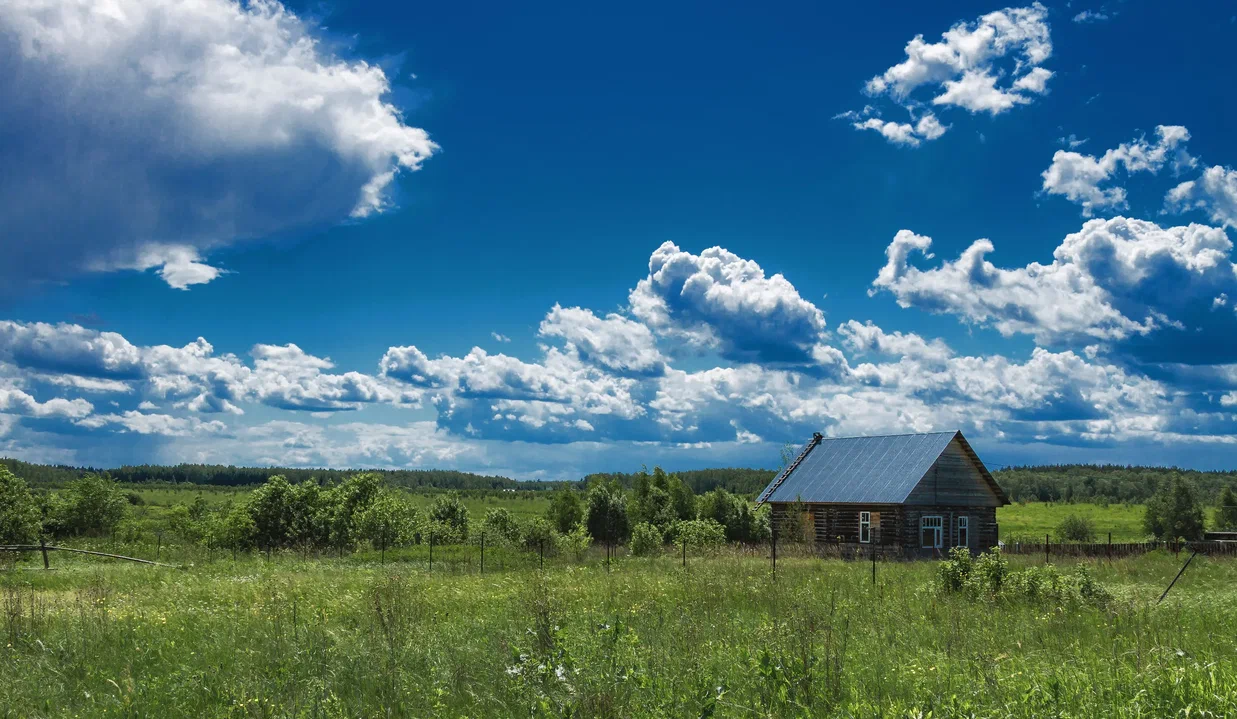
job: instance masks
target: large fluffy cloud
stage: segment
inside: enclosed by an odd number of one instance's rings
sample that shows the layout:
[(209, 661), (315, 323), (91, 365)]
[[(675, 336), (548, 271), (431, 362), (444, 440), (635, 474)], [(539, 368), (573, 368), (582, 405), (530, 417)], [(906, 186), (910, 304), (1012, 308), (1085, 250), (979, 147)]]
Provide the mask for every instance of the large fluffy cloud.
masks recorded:
[(716, 246), (694, 255), (667, 241), (651, 255), (648, 276), (639, 281), (628, 297), (632, 314), (659, 335), (692, 347), (714, 350), (726, 359), (764, 364), (790, 365), (831, 364), (837, 359), (820, 348), (825, 332), (825, 316), (815, 305), (801, 297), (795, 288), (781, 273), (769, 277), (757, 263)]
[(930, 104), (939, 108), (957, 107), (976, 113), (1000, 114), (1016, 106), (1031, 103), (1036, 96), (1044, 94), (1053, 72), (1041, 66), (1053, 53), (1046, 8), (1037, 2), (1028, 7), (1003, 9), (985, 15), (972, 22), (959, 22), (942, 34), (939, 42), (927, 42), (922, 35), (916, 35), (905, 47), (906, 59), (870, 79), (864, 87), (868, 96), (885, 96), (920, 117), (914, 124), (882, 121), (870, 107), (862, 113), (843, 113), (856, 129), (876, 130), (893, 143), (912, 146), (941, 136), (946, 129), (932, 113), (922, 113), (917, 91), (928, 87), (933, 94)]
[(999, 269), (985, 257), (995, 249), (988, 239), (977, 240), (956, 259), (924, 271), (910, 264), (912, 252), (926, 253), (932, 240), (903, 229), (887, 249), (888, 262), (873, 282), (874, 289), (891, 292), (902, 306), (955, 314), (970, 322), (993, 326), (1003, 334), (1027, 333), (1046, 345), (1080, 345), (1103, 342), (1117, 345), (1146, 360), (1203, 364), (1237, 361), (1237, 345), (1230, 340), (1237, 332), (1237, 316), (1227, 305), (1227, 298), (1237, 297), (1237, 271), (1232, 260), (1233, 245), (1222, 229), (1198, 225), (1163, 228), (1151, 222), (1118, 217), (1110, 220), (1090, 220), (1060, 243), (1050, 264), (1033, 263), (1021, 268)]
[(1106, 186), (1120, 168), (1128, 174), (1143, 172), (1157, 173), (1168, 163), (1177, 172), (1193, 166), (1195, 162), (1183, 147), (1190, 137), (1186, 127), (1160, 125), (1156, 129), (1157, 140), (1153, 143), (1140, 138), (1107, 151), (1100, 157), (1060, 149), (1054, 154), (1051, 166), (1042, 173), (1044, 192), (1065, 197), (1081, 206), (1083, 215), (1089, 217), (1097, 211), (1123, 209), (1127, 207), (1126, 190), (1118, 185)]
[(169, 285), (182, 288), (214, 279), (220, 271), (201, 261), (203, 252), (223, 245), (327, 225), (379, 211), (387, 204), (388, 187), (399, 170), (415, 170), (436, 148), (424, 131), (406, 124), (399, 111), (386, 100), (390, 82), (379, 66), (337, 58), (315, 36), (316, 29), (271, 0), (240, 4), (231, 0), (114, 0), (110, 2), (17, 0), (0, 6), (0, 153), (5, 163), (0, 190), (0, 285), (61, 279), (86, 271), (157, 268)]

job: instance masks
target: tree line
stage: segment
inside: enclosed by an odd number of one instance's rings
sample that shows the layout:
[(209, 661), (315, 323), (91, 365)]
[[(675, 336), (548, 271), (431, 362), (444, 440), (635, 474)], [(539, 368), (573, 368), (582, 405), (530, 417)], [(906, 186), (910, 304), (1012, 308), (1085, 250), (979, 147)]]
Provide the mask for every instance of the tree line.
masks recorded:
[[(367, 545), (384, 553), (389, 548), (427, 543), (456, 544), (480, 540), (512, 546), (582, 554), (594, 541), (614, 545), (631, 542), (638, 554), (672, 542), (703, 546), (729, 542), (759, 543), (769, 537), (769, 512), (753, 509), (749, 499), (718, 488), (699, 495), (677, 476), (659, 469), (634, 475), (630, 490), (614, 479), (595, 478), (583, 488), (560, 482), (544, 515), (522, 521), (505, 508), (490, 509), (483, 518), (473, 518), (457, 491), (437, 492), (428, 508), (420, 509), (382, 473), (361, 472), (328, 482), (313, 481), (293, 482), (280, 473), (269, 477), (239, 501), (212, 505), (199, 495), (193, 502), (174, 505), (165, 515), (160, 529), (182, 540), (232, 552), (292, 549), (345, 552)], [(90, 472), (53, 491), (33, 491), (25, 480), (0, 464), (0, 544), (34, 543), (41, 537), (105, 536), (134, 541), (143, 529), (130, 520), (131, 508), (138, 498), (109, 476)]]

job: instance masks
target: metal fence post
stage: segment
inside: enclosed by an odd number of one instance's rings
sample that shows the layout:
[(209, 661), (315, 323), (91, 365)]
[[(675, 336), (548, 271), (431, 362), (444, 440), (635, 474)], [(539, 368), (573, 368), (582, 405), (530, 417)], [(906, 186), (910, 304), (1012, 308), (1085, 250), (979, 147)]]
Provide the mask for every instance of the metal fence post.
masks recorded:
[(1050, 535), (1046, 533), (1045, 538), (1045, 564), (1050, 563)]
[(485, 534), (486, 533), (482, 532), (480, 542), (480, 573), (483, 574), (484, 572), (485, 544)]
[(687, 537), (683, 537), (682, 565), (685, 569), (686, 565)]
[(42, 555), (43, 562), (45, 570), (49, 568), (49, 562), (45, 539), (41, 537), (40, 540), (40, 547)]
[(432, 571), (433, 547), (434, 545), (434, 535), (432, 530), (429, 535), (429, 571)]

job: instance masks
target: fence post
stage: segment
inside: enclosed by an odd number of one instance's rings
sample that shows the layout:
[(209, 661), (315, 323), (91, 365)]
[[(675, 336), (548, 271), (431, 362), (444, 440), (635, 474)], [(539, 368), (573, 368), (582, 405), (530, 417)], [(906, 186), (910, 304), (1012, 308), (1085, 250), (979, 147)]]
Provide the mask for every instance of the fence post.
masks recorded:
[(484, 573), (485, 544), (485, 534), (483, 531), (481, 535), (480, 546), (480, 574)]
[(685, 569), (686, 565), (687, 538), (683, 537), (683, 546), (682, 565)]
[(157, 541), (156, 551), (156, 555), (155, 560), (158, 561), (160, 557), (162, 531), (156, 533)]
[(49, 562), (47, 550), (45, 542), (45, 538), (40, 537), (40, 547), (42, 555), (43, 562), (45, 570), (49, 568)]
[(1050, 535), (1046, 533), (1045, 538), (1045, 564), (1049, 564), (1050, 560)]
[(1108, 532), (1107, 557), (1111, 561), (1112, 549), (1112, 533)]
[(434, 545), (434, 535), (432, 531), (429, 534), (429, 571), (432, 571), (433, 547)]
[(771, 543), (772, 569), (773, 575), (776, 579), (777, 546), (777, 531), (775, 526), (771, 534)]
[(876, 545), (872, 545), (871, 549), (872, 569), (872, 583), (874, 587), (876, 584), (876, 574), (877, 570), (876, 563)]

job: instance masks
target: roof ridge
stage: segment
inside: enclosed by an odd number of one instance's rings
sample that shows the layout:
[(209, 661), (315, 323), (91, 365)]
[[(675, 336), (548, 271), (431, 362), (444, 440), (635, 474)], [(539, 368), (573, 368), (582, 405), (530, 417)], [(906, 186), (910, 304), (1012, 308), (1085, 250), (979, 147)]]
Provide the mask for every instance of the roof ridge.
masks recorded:
[(823, 436), (824, 441), (848, 439), (871, 439), (893, 437), (916, 436), (925, 436), (949, 434), (955, 434), (960, 433), (960, 430), (941, 430), (943, 431), (898, 433), (867, 435), (852, 435), (837, 437)]

